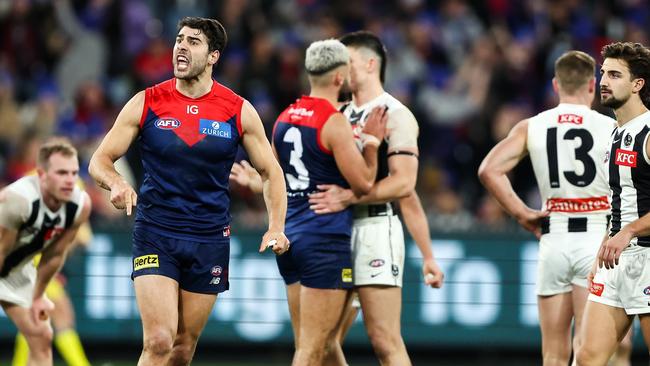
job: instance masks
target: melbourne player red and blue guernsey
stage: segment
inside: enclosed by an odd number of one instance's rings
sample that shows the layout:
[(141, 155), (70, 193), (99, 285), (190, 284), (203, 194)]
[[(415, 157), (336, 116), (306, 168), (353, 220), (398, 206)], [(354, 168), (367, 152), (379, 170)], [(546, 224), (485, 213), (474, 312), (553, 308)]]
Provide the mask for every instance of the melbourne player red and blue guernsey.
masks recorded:
[(279, 162), (285, 174), (288, 198), (285, 232), (292, 244), (290, 252), (277, 258), (280, 271), (287, 285), (298, 281), (305, 286), (317, 288), (347, 288), (351, 287), (350, 240), (352, 224), (352, 214), (350, 208), (333, 214), (317, 215), (309, 207), (309, 194), (317, 191), (317, 184), (335, 184), (345, 187), (349, 186), (339, 171), (332, 153), (322, 144), (320, 137), (323, 127), (332, 115), (339, 112), (329, 101), (319, 98), (303, 96), (281, 113), (276, 122), (273, 132), (273, 141), (278, 157)]
[(191, 98), (183, 95), (175, 87), (176, 79), (172, 79), (146, 89), (144, 106), (140, 124), (139, 142), (144, 170), (144, 177), (138, 199), (134, 237), (134, 276), (145, 274), (161, 274), (176, 279), (183, 289), (196, 292), (215, 293), (228, 289), (227, 271), (229, 251), (230, 217), (229, 175), (242, 136), (241, 115), (243, 99), (229, 89), (214, 81), (210, 93), (198, 98)]

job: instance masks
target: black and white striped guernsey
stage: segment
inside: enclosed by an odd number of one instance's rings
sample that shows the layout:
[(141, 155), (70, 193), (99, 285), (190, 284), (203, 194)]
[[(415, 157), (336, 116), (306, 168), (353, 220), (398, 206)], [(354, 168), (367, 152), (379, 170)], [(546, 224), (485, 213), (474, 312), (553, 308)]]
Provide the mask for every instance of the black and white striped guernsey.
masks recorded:
[[(609, 178), (612, 212), (610, 236), (614, 236), (621, 228), (650, 212), (650, 160), (648, 156), (646, 147), (650, 129), (650, 111), (634, 118), (621, 127), (617, 127), (612, 134), (610, 151), (608, 155), (609, 163)], [(650, 248), (650, 235), (633, 239), (631, 244)]]

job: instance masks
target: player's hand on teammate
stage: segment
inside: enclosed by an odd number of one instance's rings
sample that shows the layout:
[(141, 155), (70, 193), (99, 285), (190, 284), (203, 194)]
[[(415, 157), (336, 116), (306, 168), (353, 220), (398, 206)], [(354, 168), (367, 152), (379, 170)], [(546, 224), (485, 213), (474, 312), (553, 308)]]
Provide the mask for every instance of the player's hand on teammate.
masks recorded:
[(352, 204), (355, 197), (353, 192), (349, 189), (345, 189), (337, 185), (329, 184), (316, 185), (320, 192), (310, 194), (309, 197), (310, 209), (314, 211), (317, 214), (323, 214), (339, 212), (347, 208), (351, 204)]
[(516, 217), (518, 222), (522, 227), (528, 231), (532, 232), (538, 240), (541, 236), (541, 221), (551, 213), (548, 211), (543, 211), (535, 210), (527, 208), (523, 214)]
[(364, 146), (371, 141), (377, 146), (378, 146), (385, 136), (388, 115), (386, 106), (378, 106), (373, 108), (364, 124), (361, 136)]
[(261, 193), (263, 189), (263, 184), (262, 179), (258, 172), (252, 167), (248, 161), (242, 159), (241, 163), (236, 162), (233, 164), (229, 178), (231, 180), (242, 186), (248, 187), (248, 188), (257, 193)]
[(50, 314), (54, 309), (54, 303), (45, 295), (43, 295), (34, 299), (30, 310), (34, 324), (38, 324), (40, 322), (48, 320)]
[(259, 249), (259, 253), (264, 252), (267, 248), (271, 248), (276, 255), (281, 255), (288, 251), (290, 246), (290, 242), (283, 232), (267, 231), (264, 235)]
[(422, 270), (424, 277), (424, 281), (425, 285), (431, 286), (433, 288), (442, 288), (444, 279), (444, 274), (438, 265), (435, 259), (428, 259), (423, 262)]
[(136, 206), (137, 202), (137, 195), (133, 188), (124, 179), (120, 179), (112, 185), (111, 184), (110, 191), (110, 202), (118, 209), (125, 209), (127, 216), (130, 216), (132, 212), (132, 208)]
[(602, 243), (597, 255), (598, 265), (601, 269), (603, 266), (607, 269), (612, 269), (614, 266), (619, 264), (619, 259), (622, 252), (625, 248), (629, 246), (633, 236), (625, 227), (615, 235)]

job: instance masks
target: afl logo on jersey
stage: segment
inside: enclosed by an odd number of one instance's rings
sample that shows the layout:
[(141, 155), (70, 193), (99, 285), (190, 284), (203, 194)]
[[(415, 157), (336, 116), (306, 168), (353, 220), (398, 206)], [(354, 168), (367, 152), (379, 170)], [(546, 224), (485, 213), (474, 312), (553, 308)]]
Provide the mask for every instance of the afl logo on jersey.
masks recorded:
[(167, 130), (175, 129), (179, 127), (180, 127), (181, 123), (180, 121), (174, 118), (163, 118), (156, 120), (155, 125), (155, 126), (160, 129)]

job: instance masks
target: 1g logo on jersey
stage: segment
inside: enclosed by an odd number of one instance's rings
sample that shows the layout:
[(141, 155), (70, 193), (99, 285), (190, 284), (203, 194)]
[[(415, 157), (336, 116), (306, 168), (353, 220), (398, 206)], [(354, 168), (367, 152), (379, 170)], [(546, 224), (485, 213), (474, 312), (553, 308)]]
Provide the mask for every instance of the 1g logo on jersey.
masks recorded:
[(195, 115), (199, 113), (199, 109), (197, 105), (187, 105), (186, 109), (186, 113)]

